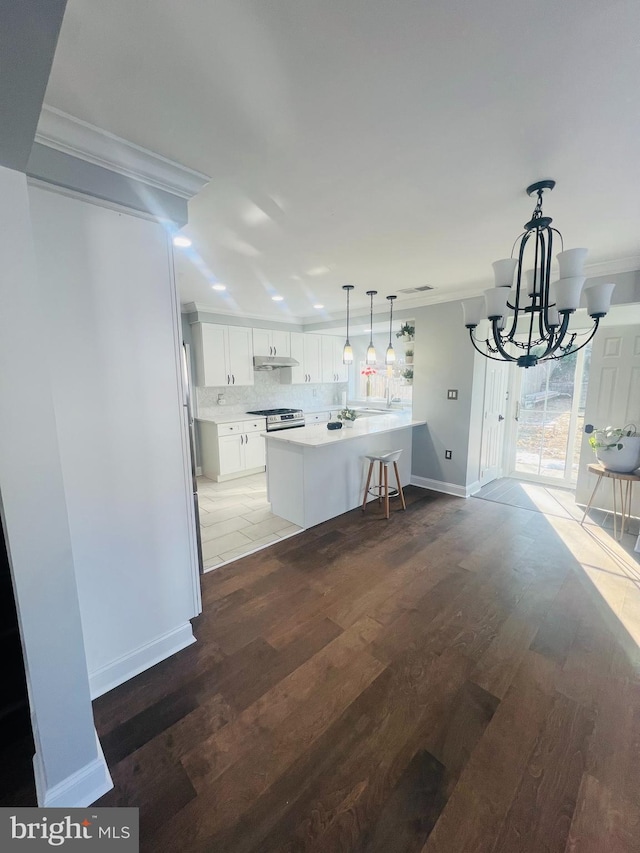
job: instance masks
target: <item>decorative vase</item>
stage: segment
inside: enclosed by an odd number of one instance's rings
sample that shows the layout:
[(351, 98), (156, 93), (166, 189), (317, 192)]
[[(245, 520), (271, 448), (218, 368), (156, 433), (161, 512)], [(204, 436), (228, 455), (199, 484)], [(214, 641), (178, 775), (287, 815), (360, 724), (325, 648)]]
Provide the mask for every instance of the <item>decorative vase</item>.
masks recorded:
[(366, 396), (367, 400), (369, 400), (371, 396), (371, 381), (369, 377), (367, 377), (366, 384)]
[(343, 423), (344, 427), (349, 428), (353, 428), (354, 422), (355, 421), (349, 420), (344, 420)]

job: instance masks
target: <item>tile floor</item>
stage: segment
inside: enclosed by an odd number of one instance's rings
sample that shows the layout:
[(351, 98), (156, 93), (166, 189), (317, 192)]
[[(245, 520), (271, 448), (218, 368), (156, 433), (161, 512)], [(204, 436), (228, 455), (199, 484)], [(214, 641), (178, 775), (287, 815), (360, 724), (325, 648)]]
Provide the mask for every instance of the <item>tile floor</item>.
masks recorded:
[(220, 483), (215, 482), (205, 477), (198, 477), (200, 521), (204, 568), (207, 571), (278, 541), (300, 532), (301, 528), (273, 514), (266, 496), (266, 473), (261, 473)]

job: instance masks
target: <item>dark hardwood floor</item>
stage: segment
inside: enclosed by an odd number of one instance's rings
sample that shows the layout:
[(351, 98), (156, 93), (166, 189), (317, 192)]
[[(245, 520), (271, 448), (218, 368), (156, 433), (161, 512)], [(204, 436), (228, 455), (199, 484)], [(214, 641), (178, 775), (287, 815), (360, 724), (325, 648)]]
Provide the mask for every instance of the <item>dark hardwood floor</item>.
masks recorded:
[[(363, 853), (515, 853), (520, 852), (619, 853), (640, 850), (640, 667), (638, 649), (584, 573), (581, 565), (543, 514), (485, 501), (457, 499), (409, 488), (407, 512), (393, 512), (390, 520), (357, 510), (203, 577), (204, 612), (195, 625), (198, 643), (95, 701), (96, 722), (116, 787), (97, 804), (140, 806), (142, 850), (242, 853), (359, 851)], [(574, 521), (568, 521), (583, 550), (598, 547)]]

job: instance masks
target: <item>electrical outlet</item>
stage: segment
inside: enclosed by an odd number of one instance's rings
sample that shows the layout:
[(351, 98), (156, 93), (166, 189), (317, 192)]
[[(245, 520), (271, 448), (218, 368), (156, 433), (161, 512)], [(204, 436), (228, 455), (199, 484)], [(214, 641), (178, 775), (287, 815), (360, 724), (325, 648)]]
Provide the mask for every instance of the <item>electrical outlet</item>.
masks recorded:
[(458, 390), (456, 389), (448, 389), (447, 394), (447, 399), (450, 400), (457, 400), (458, 398)]
[(450, 450), (445, 450), (445, 459), (450, 460), (452, 459), (452, 451)]

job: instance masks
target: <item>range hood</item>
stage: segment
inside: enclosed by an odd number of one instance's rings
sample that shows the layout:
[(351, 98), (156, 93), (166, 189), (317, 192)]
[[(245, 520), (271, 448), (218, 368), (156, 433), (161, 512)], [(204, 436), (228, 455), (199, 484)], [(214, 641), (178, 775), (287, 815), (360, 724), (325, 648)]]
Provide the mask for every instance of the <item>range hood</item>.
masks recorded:
[(293, 358), (285, 356), (254, 356), (253, 361), (255, 371), (268, 371), (276, 369), (299, 366), (299, 362)]

